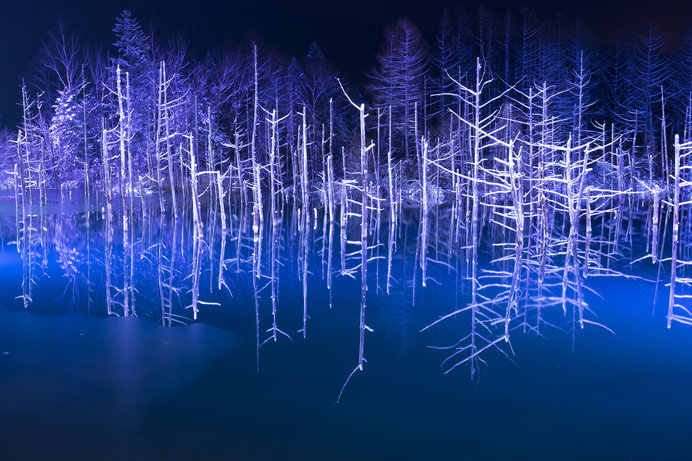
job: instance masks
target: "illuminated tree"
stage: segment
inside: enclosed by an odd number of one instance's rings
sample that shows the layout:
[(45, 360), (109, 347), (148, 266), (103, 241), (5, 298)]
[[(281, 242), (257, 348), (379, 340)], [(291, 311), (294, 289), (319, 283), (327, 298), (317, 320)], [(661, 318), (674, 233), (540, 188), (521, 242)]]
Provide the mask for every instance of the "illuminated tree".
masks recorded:
[(385, 31), (385, 40), (377, 56), (377, 64), (370, 77), (370, 82), (367, 87), (376, 105), (383, 108), (392, 107), (394, 124), (402, 140), (401, 145), (405, 153), (409, 153), (409, 142), (415, 142), (416, 135), (413, 131), (415, 114), (414, 109), (422, 104), (424, 96), (424, 77), (428, 70), (429, 62), (428, 51), (417, 26), (407, 18), (400, 18)]
[(662, 85), (666, 86), (670, 73), (670, 62), (664, 54), (665, 39), (663, 35), (651, 24), (645, 33), (640, 36), (637, 51), (637, 67), (636, 72), (638, 77), (634, 83), (637, 96), (635, 100), (638, 104), (638, 109), (643, 116), (644, 124), (644, 143), (649, 155), (653, 155), (656, 150), (658, 129), (655, 119), (661, 109), (661, 91)]
[(140, 25), (129, 10), (124, 10), (117, 19), (113, 31), (116, 36), (115, 46), (118, 52), (117, 57), (113, 59), (114, 67), (120, 66), (123, 82), (129, 79), (129, 94), (123, 96), (127, 98), (126, 105), (129, 112), (130, 130), (128, 135), (132, 143), (134, 157), (138, 159), (147, 151), (147, 137), (153, 128), (154, 100), (156, 93), (156, 78), (155, 67), (151, 59), (151, 44), (150, 37), (143, 32)]

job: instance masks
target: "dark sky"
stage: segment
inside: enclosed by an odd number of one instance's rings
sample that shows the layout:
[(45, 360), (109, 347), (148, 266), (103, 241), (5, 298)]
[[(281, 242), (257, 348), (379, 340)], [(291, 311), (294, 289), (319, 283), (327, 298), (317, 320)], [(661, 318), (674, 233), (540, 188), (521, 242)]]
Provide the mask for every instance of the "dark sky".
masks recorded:
[[(61, 20), (88, 42), (108, 46), (114, 41), (112, 31), (115, 18), (125, 8), (130, 9), (147, 30), (151, 24), (158, 36), (167, 37), (181, 32), (191, 44), (192, 51), (198, 53), (210, 48), (241, 43), (252, 33), (258, 33), (267, 45), (286, 55), (304, 55), (312, 41), (318, 42), (331, 62), (348, 76), (360, 75), (371, 67), (385, 26), (399, 16), (409, 16), (426, 32), (434, 32), (443, 7), (454, 9), (460, 2), (439, 0), (399, 0), (386, 2), (374, 0), (313, 1), (303, 0), (232, 0), (224, 2), (197, 0), (100, 1), (96, 0), (5, 0), (0, 10), (0, 125), (14, 125), (18, 118), (19, 83), (22, 77), (29, 77), (37, 54), (49, 31)], [(618, 31), (629, 33), (653, 20), (675, 41), (692, 21), (692, 0), (576, 0), (571, 3), (561, 1), (531, 0), (515, 3), (498, 0), (467, 0), (461, 3), (467, 12), (473, 13), (481, 3), (500, 13), (510, 6), (516, 9), (525, 4), (543, 18), (550, 18), (560, 11), (567, 20), (578, 16), (602, 40), (613, 40)]]

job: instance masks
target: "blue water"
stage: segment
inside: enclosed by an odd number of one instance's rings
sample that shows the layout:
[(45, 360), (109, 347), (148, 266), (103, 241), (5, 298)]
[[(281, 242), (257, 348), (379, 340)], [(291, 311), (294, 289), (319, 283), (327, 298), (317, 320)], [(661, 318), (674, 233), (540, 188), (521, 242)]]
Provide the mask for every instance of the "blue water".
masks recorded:
[[(686, 439), (692, 428), (692, 329), (678, 324), (666, 330), (667, 289), (661, 280), (654, 305), (656, 269), (641, 263), (628, 270), (639, 279), (589, 277), (587, 300), (597, 320), (616, 334), (592, 324), (580, 329), (559, 309), (546, 314), (557, 328), (541, 327), (540, 332), (513, 330), (510, 343), (484, 351), (473, 381), (469, 362), (444, 375), (446, 351), (428, 347), (453, 344), (469, 332), (469, 316), (462, 314), (423, 332), (419, 331), (469, 298), (461, 277), (445, 265), (429, 264), (427, 288), (420, 284), (417, 213), (402, 221), (397, 232), (390, 295), (386, 295), (386, 228), (370, 238), (383, 243), (368, 266), (368, 291), (366, 312), (365, 367), (351, 378), (339, 403), (335, 403), (345, 379), (357, 364), (359, 343), (360, 278), (340, 275), (339, 226), (334, 233), (332, 290), (326, 289), (324, 218), (311, 222), (307, 239), (307, 329), (303, 339), (302, 235), (299, 216), (287, 212), (275, 237), (280, 244), (276, 310), (278, 327), (289, 335), (258, 345), (268, 338), (273, 317), (268, 274), (272, 226), (263, 229), (261, 277), (253, 282), (252, 256), (256, 251), (250, 216), (234, 214), (226, 236), (224, 280), (229, 289), (217, 287), (221, 229), (210, 214), (205, 222), (204, 244), (196, 260), (189, 216), (177, 225), (156, 215), (153, 205), (146, 217), (136, 217), (131, 228), (132, 260), (124, 250), (122, 232), (116, 219), (109, 255), (105, 220), (98, 207), (71, 206), (48, 209), (42, 231), (29, 232), (24, 254), (17, 249), (14, 210), (2, 215), (0, 350), (0, 452), (2, 459), (637, 459), (692, 459), (692, 449)], [(159, 248), (165, 265), (173, 267), (172, 285), (179, 289), (169, 309), (162, 309), (157, 284)], [(457, 257), (457, 250), (445, 250), (445, 223), (431, 226), (430, 255)], [(131, 266), (135, 307), (127, 317), (119, 301)], [(107, 315), (104, 265), (112, 269), (112, 315)], [(191, 305), (197, 266), (199, 299), (216, 305), (201, 304), (195, 321)], [(31, 298), (26, 307), (20, 297), (29, 284)], [(254, 286), (260, 288), (255, 310)]]

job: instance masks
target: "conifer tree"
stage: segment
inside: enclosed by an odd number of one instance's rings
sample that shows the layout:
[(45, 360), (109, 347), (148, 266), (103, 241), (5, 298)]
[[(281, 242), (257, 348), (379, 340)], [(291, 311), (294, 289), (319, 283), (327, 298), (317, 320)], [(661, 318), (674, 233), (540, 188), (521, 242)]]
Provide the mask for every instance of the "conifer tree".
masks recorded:
[(377, 56), (377, 64), (371, 76), (368, 88), (375, 104), (380, 107), (387, 108), (391, 105), (396, 128), (400, 135), (400, 146), (408, 154), (410, 145), (415, 142), (414, 123), (415, 116), (414, 109), (416, 105), (421, 106), (424, 98), (424, 78), (429, 66), (428, 50), (422, 38), (421, 33), (417, 26), (408, 18), (400, 18), (385, 31), (385, 40)]

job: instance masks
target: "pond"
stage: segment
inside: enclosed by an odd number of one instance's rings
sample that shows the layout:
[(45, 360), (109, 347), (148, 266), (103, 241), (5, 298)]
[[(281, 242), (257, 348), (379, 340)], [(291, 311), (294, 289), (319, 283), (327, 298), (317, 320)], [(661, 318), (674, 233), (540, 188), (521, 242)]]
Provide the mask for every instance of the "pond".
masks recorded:
[(354, 209), (332, 215), (326, 210), (281, 203), (261, 220), (247, 207), (201, 206), (201, 218), (186, 210), (176, 219), (153, 199), (133, 205), (126, 220), (117, 209), (109, 220), (102, 198), (86, 202), (77, 198), (32, 207), (22, 216), (11, 201), (1, 206), (0, 301), (0, 437), (4, 459), (400, 459), (686, 459), (691, 453), (686, 438), (692, 428), (692, 335), (688, 326), (677, 323), (666, 329), (669, 272), (648, 260), (631, 263), (647, 253), (646, 236), (636, 232), (647, 217), (635, 214), (617, 225), (624, 238), (611, 238), (615, 224), (609, 217), (594, 219), (591, 261), (564, 276), (569, 264), (559, 252), (566, 217), (554, 216), (546, 264), (538, 264), (541, 245), (528, 240), (515, 260), (514, 238), (501, 222), (485, 219), (473, 261), (468, 229), (455, 206), (402, 210), (393, 223), (379, 207), (368, 214), (372, 224), (364, 230)]

